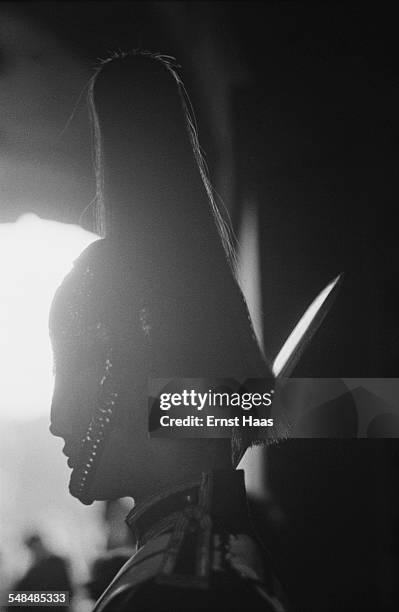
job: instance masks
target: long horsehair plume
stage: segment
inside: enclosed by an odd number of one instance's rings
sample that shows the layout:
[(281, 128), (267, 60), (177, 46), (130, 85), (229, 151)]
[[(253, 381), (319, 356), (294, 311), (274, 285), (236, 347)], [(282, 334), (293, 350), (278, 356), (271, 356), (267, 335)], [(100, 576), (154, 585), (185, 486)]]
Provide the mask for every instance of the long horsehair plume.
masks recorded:
[(230, 266), (235, 277), (238, 271), (236, 249), (237, 241), (234, 234), (229, 214), (222, 200), (212, 185), (209, 176), (209, 172), (204, 155), (201, 149), (198, 138), (198, 129), (192, 104), (186, 89), (178, 71), (181, 67), (174, 57), (157, 52), (151, 52), (146, 50), (136, 49), (125, 51), (119, 50), (110, 53), (106, 59), (99, 59), (89, 83), (88, 94), (89, 113), (92, 127), (92, 152), (96, 183), (95, 206), (95, 229), (100, 236), (106, 236), (106, 211), (103, 193), (104, 182), (103, 161), (103, 153), (101, 143), (101, 130), (98, 115), (95, 108), (94, 97), (94, 85), (98, 75), (106, 65), (114, 61), (134, 56), (148, 57), (162, 64), (173, 77), (178, 87), (188, 133), (195, 158), (211, 207), (217, 228)]

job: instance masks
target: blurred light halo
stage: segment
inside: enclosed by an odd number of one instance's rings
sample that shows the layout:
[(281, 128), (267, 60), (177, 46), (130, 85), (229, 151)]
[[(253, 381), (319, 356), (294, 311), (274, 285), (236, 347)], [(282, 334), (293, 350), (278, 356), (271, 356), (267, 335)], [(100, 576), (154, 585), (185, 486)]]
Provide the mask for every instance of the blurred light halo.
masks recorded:
[(73, 262), (88, 245), (99, 237), (95, 234), (87, 231), (76, 225), (43, 219), (32, 213), (23, 214), (15, 223), (0, 224), (0, 419), (30, 420), (49, 413), (53, 386), (52, 354), (48, 331), (48, 313), (56, 289), (72, 266)]

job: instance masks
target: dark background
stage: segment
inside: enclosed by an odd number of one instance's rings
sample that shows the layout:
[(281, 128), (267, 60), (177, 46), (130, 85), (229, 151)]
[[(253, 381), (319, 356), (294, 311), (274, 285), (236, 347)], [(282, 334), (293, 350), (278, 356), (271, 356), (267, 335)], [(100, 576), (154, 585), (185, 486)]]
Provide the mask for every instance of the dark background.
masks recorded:
[[(1, 3), (6, 9), (61, 44), (82, 66), (91, 68), (98, 57), (106, 57), (112, 49), (141, 47), (177, 56), (197, 114), (200, 138), (214, 181), (229, 208), (237, 230), (244, 208), (250, 202), (258, 211), (261, 252), (263, 327), (266, 353), (273, 358), (293, 325), (315, 295), (339, 272), (346, 273), (338, 298), (297, 369), (297, 376), (398, 377), (397, 282), (397, 132), (399, 93), (396, 19), (390, 5), (357, 3), (247, 2), (36, 2), (32, 3)], [(278, 445), (269, 450), (269, 484), (283, 510), (284, 520), (269, 522), (265, 533), (282, 580), (295, 606), (301, 610), (393, 610), (398, 571), (394, 542), (397, 535), (397, 445), (395, 440), (319, 441), (297, 440)], [(71, 124), (68, 140), (27, 148), (9, 141), (5, 113), (0, 130), (3, 155), (40, 167), (55, 153), (59, 166), (66, 163), (77, 180), (61, 189), (50, 182), (36, 187), (35, 203), (28, 210), (26, 200), (9, 195), (0, 206), (0, 222), (15, 220), (24, 210), (61, 221), (76, 222), (93, 189), (88, 132), (80, 132)], [(0, 80), (12, 73), (14, 57), (0, 39)], [(29, 61), (47, 61), (40, 53)], [(40, 110), (34, 119), (40, 132)]]

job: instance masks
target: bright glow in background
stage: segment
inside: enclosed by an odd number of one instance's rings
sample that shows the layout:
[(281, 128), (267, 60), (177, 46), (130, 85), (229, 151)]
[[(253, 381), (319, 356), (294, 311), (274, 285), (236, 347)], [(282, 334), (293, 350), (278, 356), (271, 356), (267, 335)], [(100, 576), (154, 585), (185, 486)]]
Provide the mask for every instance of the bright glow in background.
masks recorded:
[(77, 226), (42, 219), (33, 214), (25, 214), (14, 223), (0, 224), (0, 418), (30, 420), (49, 413), (53, 387), (52, 356), (48, 330), (48, 317), (50, 305), (55, 291), (79, 254), (98, 236)]

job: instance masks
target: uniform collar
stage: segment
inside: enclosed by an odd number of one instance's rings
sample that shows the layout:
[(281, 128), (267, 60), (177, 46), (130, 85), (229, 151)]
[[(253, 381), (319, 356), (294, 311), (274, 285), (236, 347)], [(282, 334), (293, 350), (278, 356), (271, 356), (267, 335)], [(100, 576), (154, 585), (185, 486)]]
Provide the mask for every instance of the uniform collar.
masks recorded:
[(244, 480), (244, 471), (231, 470), (203, 472), (197, 478), (166, 490), (136, 505), (126, 518), (126, 523), (133, 533), (140, 547), (153, 537), (173, 528), (178, 518), (182, 513), (209, 516), (213, 525), (213, 531), (235, 533), (250, 533), (250, 529)]

